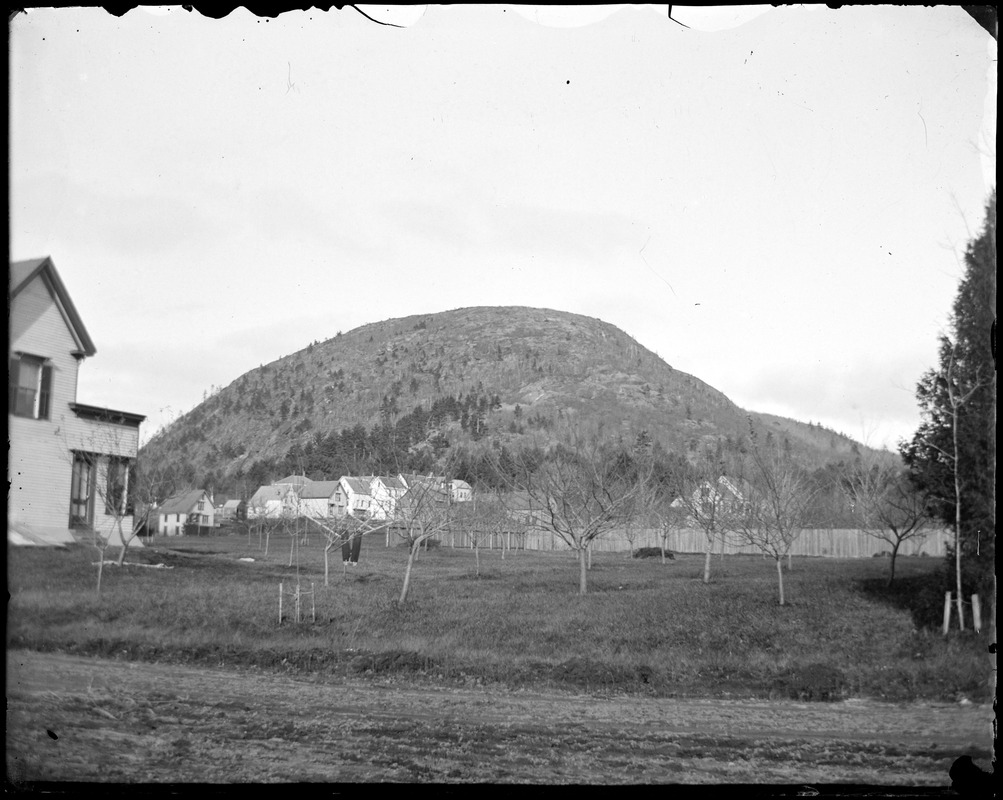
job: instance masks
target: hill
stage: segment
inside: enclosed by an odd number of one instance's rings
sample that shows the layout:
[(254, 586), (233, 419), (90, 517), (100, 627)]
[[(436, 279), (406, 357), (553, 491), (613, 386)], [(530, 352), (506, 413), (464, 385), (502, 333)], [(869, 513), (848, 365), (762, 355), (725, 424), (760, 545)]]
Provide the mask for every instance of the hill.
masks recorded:
[[(188, 481), (221, 487), (256, 484), (279, 477), (279, 473), (319, 471), (332, 475), (384, 471), (377, 451), (391, 449), (396, 463), (409, 470), (430, 467), (448, 450), (503, 445), (514, 449), (546, 442), (561, 423), (573, 418), (588, 426), (600, 425), (629, 443), (648, 436), (655, 446), (688, 458), (737, 452), (747, 444), (751, 422), (761, 437), (783, 443), (808, 467), (850, 458), (860, 446), (841, 434), (795, 421), (747, 412), (697, 377), (675, 369), (617, 327), (596, 319), (560, 311), (520, 307), (476, 307), (382, 321), (365, 325), (251, 370), (158, 433), (144, 448), (144, 454), (176, 462)], [(322, 449), (328, 454), (320, 463), (313, 457)]]

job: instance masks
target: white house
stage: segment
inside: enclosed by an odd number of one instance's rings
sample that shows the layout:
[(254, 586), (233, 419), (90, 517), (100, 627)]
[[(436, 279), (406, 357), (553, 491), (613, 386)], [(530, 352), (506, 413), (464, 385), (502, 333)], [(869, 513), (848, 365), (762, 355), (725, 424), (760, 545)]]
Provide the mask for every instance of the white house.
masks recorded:
[(247, 513), (248, 519), (258, 519), (263, 518), (274, 519), (298, 515), (299, 500), (295, 486), (287, 484), (261, 486), (254, 494), (247, 503)]
[(688, 503), (682, 498), (678, 498), (671, 503), (672, 507), (685, 509), (692, 515), (699, 515), (709, 520), (716, 516), (734, 512), (740, 509), (746, 499), (736, 482), (724, 476), (720, 476), (715, 484), (708, 480), (702, 481), (693, 491)]
[(215, 508), (208, 492), (200, 488), (168, 499), (156, 510), (157, 518), (157, 534), (171, 536), (184, 534), (186, 525), (196, 525), (201, 528), (213, 528), (215, 524)]
[(117, 520), (125, 531), (131, 531), (134, 517), (127, 508), (128, 479), (138, 451), (139, 427), (145, 416), (82, 404), (77, 401), (78, 371), (83, 361), (97, 351), (50, 257), (10, 264), (9, 300), (8, 541), (29, 544), (60, 544), (89, 539), (94, 531), (110, 537), (110, 544), (119, 544)]
[(247, 515), (247, 502), (240, 499), (231, 499), (224, 502), (217, 510), (217, 521), (241, 521), (246, 519)]
[(473, 492), (472, 488), (466, 481), (455, 479), (449, 482), (450, 492), (450, 497), (452, 502), (467, 502), (473, 500)]
[(372, 499), (372, 517), (378, 519), (391, 519), (396, 516), (398, 500), (407, 492), (407, 487), (399, 477), (391, 476), (377, 476), (371, 479), (370, 492)]
[(339, 506), (340, 515), (350, 514), (354, 516), (370, 516), (373, 512), (373, 499), (371, 493), (372, 477), (342, 476), (339, 480), (341, 491), (344, 497), (344, 504)]
[(318, 518), (327, 518), (335, 516), (336, 503), (334, 497), (336, 491), (340, 490), (340, 481), (311, 481), (310, 483), (302, 485), (299, 491), (299, 513), (303, 515)]

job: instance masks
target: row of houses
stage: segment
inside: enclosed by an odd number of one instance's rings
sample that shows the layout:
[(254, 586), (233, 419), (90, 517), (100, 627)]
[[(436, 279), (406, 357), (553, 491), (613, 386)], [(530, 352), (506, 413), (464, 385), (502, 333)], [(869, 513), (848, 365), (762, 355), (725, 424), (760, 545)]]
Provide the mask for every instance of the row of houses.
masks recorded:
[(432, 487), (441, 494), (444, 502), (461, 503), (473, 500), (472, 486), (461, 480), (447, 480), (443, 477), (399, 474), (395, 476), (343, 476), (337, 480), (312, 480), (303, 476), (292, 475), (258, 489), (249, 500), (232, 499), (215, 506), (211, 492), (203, 489), (195, 489), (170, 498), (151, 510), (147, 527), (148, 532), (171, 536), (183, 534), (186, 530), (212, 528), (224, 523), (249, 519), (275, 519), (308, 516), (315, 518), (339, 518), (348, 516), (371, 519), (392, 519), (396, 516), (399, 504), (411, 488), (419, 484)]
[(394, 476), (343, 476), (336, 480), (313, 481), (303, 476), (290, 476), (267, 486), (260, 487), (247, 503), (247, 515), (248, 519), (308, 516), (319, 518), (338, 518), (350, 516), (374, 519), (391, 519), (396, 518), (400, 502), (416, 485), (430, 486), (442, 495), (445, 502), (460, 503), (472, 500), (473, 492), (470, 484), (461, 480), (448, 480), (442, 476), (406, 474), (402, 473)]

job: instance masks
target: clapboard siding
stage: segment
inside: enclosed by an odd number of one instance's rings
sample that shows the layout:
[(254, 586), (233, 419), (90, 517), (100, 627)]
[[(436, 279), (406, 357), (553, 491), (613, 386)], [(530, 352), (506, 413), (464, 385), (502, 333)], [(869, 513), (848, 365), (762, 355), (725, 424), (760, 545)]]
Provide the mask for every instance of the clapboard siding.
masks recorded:
[[(69, 406), (77, 401), (79, 361), (73, 354), (82, 352), (82, 342), (78, 341), (52, 293), (44, 273), (40, 273), (16, 293), (10, 307), (11, 353), (20, 352), (46, 358), (52, 369), (50, 392), (50, 419), (33, 419), (8, 414), (8, 472), (10, 483), (8, 498), (8, 521), (41, 533), (53, 533), (56, 539), (68, 539), (73, 449), (135, 459), (138, 449), (138, 428), (97, 422), (79, 418)], [(115, 517), (106, 515), (104, 504), (99, 495), (95, 501), (95, 528), (104, 533), (112, 532)], [(106, 456), (98, 461), (97, 479), (102, 487), (106, 484), (108, 460)], [(132, 520), (131, 516), (122, 521), (127, 533), (131, 529)]]
[(11, 313), (11, 350), (48, 358), (53, 368), (53, 378), (50, 393), (50, 420), (39, 420), (9, 415), (9, 464), (11, 484), (9, 499), (8, 516), (11, 521), (49, 528), (67, 528), (72, 464), (66, 441), (67, 417), (73, 417), (68, 404), (76, 400), (78, 361), (70, 354), (78, 347), (50, 293), (41, 279), (35, 279), (17, 295), (17, 314)]

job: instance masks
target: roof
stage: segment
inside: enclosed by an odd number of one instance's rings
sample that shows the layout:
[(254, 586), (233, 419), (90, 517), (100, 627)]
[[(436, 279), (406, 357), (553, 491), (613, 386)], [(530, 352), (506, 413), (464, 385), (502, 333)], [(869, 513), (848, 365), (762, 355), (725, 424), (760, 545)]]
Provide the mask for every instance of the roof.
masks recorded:
[(347, 487), (355, 494), (369, 495), (371, 491), (371, 478), (367, 478), (350, 476), (342, 476), (340, 480), (344, 482)]
[(78, 418), (138, 428), (141, 423), (147, 418), (143, 415), (72, 402), (68, 404)]
[(303, 486), (312, 483), (311, 479), (304, 476), (296, 475), (291, 475), (279, 480), (273, 482), (273, 485), (282, 485)]
[(402, 497), (400, 501), (406, 505), (416, 503), (421, 503), (427, 499), (433, 503), (444, 504), (450, 504), (450, 496), (449, 491), (442, 487), (431, 482), (424, 482), (422, 483), (414, 483)]
[(195, 489), (180, 495), (177, 495), (165, 501), (157, 510), (158, 515), (189, 513), (194, 508), (196, 504), (207, 492), (203, 489)]
[(225, 509), (235, 509), (239, 508), (242, 503), (245, 503), (245, 501), (238, 499), (233, 499), (225, 502), (222, 507)]
[(96, 348), (50, 257), (14, 262), (10, 264), (10, 302), (37, 277), (41, 278), (52, 294), (72, 334), (79, 344), (81, 354), (88, 356), (95, 356)]
[(402, 491), (406, 490), (407, 486), (399, 477), (391, 476), (379, 476), (373, 479), (378, 480), (388, 489), (394, 489)]
[(276, 501), (281, 501), (293, 488), (288, 485), (274, 484), (260, 487), (248, 501), (248, 506), (253, 507), (271, 500)]
[(299, 493), (300, 499), (325, 499), (330, 497), (340, 485), (340, 481), (311, 481), (310, 483), (303, 486)]
[(416, 484), (426, 484), (442, 486), (446, 481), (444, 477), (431, 475), (407, 474), (402, 473), (399, 478), (404, 482), (406, 487), (410, 487)]
[(450, 482), (451, 487), (455, 490), (472, 489), (472, 488), (468, 482), (459, 479), (455, 479)]

